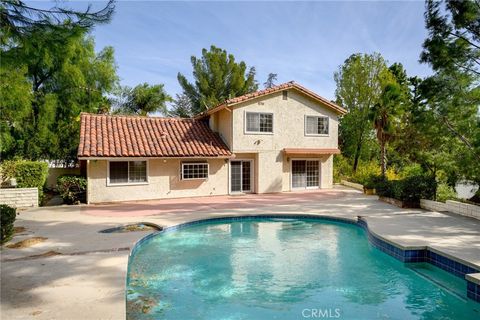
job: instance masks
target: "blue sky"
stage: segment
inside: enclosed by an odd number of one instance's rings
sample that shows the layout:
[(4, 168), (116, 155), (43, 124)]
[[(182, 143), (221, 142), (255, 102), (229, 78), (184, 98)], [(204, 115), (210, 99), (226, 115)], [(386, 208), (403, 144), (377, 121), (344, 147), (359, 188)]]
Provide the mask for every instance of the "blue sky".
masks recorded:
[[(270, 72), (277, 73), (279, 82), (294, 80), (329, 99), (334, 99), (335, 83), (332, 75), (349, 55), (360, 52), (365, 53), (380, 52), (390, 63), (402, 62), (409, 74), (423, 76), (430, 74), (430, 68), (418, 62), (422, 43), (426, 36), (423, 17), (424, 1), (396, 2), (230, 2), (201, 2), (119, 1), (116, 6), (116, 12), (110, 24), (97, 26), (93, 32), (98, 50), (106, 46), (113, 46), (122, 84), (131, 86), (145, 82), (153, 84), (163, 83), (168, 93), (172, 95), (181, 91), (177, 81), (177, 73), (181, 72), (191, 78), (190, 55), (200, 56), (202, 48), (207, 48), (212, 44), (224, 49), (257, 70), (257, 80), (262, 84)], [(48, 6), (44, 1), (40, 6)]]

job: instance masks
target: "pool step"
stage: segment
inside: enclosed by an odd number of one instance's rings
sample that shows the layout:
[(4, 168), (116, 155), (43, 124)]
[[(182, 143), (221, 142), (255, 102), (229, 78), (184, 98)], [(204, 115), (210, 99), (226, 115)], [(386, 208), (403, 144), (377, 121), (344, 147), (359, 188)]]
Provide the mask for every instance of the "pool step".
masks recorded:
[(458, 298), (463, 301), (467, 301), (467, 298), (465, 294), (465, 290), (464, 286), (466, 286), (465, 281), (458, 278), (450, 274), (439, 268), (427, 263), (405, 263), (406, 267), (410, 269), (420, 276), (429, 281), (440, 287), (452, 295)]

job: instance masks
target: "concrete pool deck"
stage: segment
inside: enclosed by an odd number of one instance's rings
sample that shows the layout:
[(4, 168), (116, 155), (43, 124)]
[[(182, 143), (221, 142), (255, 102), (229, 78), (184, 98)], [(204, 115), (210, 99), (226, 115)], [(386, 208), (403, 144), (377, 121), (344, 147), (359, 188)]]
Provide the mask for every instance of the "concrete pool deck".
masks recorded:
[[(102, 230), (129, 223), (148, 222), (163, 226), (169, 226), (190, 221), (213, 217), (270, 214), (306, 214), (325, 215), (356, 220), (357, 216), (366, 217), (370, 230), (388, 240), (404, 246), (427, 246), (480, 267), (480, 221), (466, 217), (414, 209), (403, 209), (378, 201), (376, 196), (366, 196), (355, 190), (343, 187), (332, 189), (298, 193), (211, 197), (121, 203), (102, 205), (45, 207), (21, 211), (14, 226), (27, 228), (24, 232), (16, 235), (12, 241), (16, 242), (33, 236), (46, 237), (46, 241), (25, 249), (11, 249), (3, 247), (1, 253), (1, 302), (0, 318), (6, 319), (125, 319), (125, 280), (129, 250), (141, 238), (152, 231), (121, 233), (98, 233)], [(50, 257), (38, 256), (49, 252)]]

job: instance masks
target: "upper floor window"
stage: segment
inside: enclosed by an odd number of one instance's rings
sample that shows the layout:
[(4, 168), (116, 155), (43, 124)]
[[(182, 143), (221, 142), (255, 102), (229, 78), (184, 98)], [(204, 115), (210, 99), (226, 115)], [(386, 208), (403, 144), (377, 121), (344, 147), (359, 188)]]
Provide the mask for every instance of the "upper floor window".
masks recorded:
[(209, 169), (208, 163), (182, 163), (182, 180), (204, 179), (208, 179)]
[(271, 113), (246, 112), (246, 132), (253, 133), (273, 133), (273, 114)]
[(112, 184), (144, 183), (148, 182), (147, 181), (147, 161), (109, 161), (109, 183)]
[(329, 131), (329, 118), (324, 116), (306, 116), (305, 125), (305, 134), (308, 135), (328, 135)]

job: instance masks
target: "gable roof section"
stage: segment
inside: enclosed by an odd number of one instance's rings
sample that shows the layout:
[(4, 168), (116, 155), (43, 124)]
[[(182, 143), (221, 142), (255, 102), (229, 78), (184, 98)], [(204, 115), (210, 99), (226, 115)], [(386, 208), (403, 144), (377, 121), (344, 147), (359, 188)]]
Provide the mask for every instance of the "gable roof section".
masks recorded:
[(206, 123), (192, 119), (163, 118), (157, 117), (123, 116), (100, 115), (81, 113), (80, 139), (78, 158), (101, 157), (228, 157), (233, 156), (221, 138), (210, 129)]
[(229, 99), (218, 105), (196, 116), (196, 118), (201, 118), (231, 106), (257, 98), (269, 95), (274, 93), (279, 92), (286, 90), (293, 89), (332, 109), (340, 114), (346, 114), (347, 110), (313, 92), (298, 84), (293, 81), (285, 83), (273, 87), (246, 94), (241, 96)]

